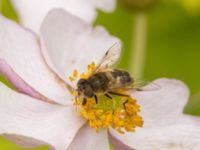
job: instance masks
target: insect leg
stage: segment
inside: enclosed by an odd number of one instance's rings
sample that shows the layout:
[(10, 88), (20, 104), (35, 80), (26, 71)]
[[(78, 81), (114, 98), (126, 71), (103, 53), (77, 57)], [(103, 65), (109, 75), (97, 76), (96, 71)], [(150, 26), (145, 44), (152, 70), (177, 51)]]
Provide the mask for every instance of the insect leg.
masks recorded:
[(75, 100), (75, 101), (77, 105), (77, 101), (78, 97), (76, 95)]
[(124, 101), (126, 102), (123, 102), (124, 109), (126, 110), (126, 105), (128, 102), (128, 100)]
[(135, 88), (136, 91), (144, 91), (140, 88)]
[(107, 93), (104, 95), (110, 99), (112, 99), (112, 97), (108, 94)]
[(96, 95), (94, 95), (95, 100), (96, 104), (98, 103), (98, 99)]
[(87, 99), (85, 97), (82, 102), (82, 105), (85, 105), (87, 103)]
[(128, 97), (129, 97), (129, 95), (118, 93), (110, 91), (107, 93), (119, 96)]

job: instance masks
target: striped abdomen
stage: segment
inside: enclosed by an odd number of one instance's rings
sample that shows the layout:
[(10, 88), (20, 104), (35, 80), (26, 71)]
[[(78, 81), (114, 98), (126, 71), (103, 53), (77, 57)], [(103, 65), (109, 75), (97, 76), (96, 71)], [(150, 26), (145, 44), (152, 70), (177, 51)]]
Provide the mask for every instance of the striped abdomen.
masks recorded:
[(95, 93), (96, 92), (106, 92), (113, 89), (118, 89), (130, 86), (133, 84), (133, 79), (129, 74), (128, 72), (120, 70), (115, 69), (110, 71), (100, 72), (95, 74), (89, 78), (88, 77), (88, 81), (92, 87)]
[(133, 84), (133, 79), (127, 71), (119, 70), (116, 69), (114, 70), (106, 73), (108, 74), (110, 74), (108, 75), (113, 77), (110, 79), (110, 83), (109, 84), (110, 88), (122, 88), (130, 86)]

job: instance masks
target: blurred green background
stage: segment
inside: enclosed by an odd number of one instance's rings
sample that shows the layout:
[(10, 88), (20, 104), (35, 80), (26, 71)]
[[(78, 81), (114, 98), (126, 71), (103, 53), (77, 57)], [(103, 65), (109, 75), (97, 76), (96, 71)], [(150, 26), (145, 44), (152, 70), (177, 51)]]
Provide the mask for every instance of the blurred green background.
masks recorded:
[[(185, 112), (195, 115), (200, 115), (200, 12), (200, 4), (199, 0), (182, 0), (172, 1), (161, 1), (152, 9), (146, 12), (147, 20), (147, 42), (145, 63), (144, 72), (144, 79), (150, 81), (160, 77), (176, 78), (185, 82), (188, 86), (191, 92), (191, 98), (185, 109)], [(94, 24), (105, 26), (110, 33), (118, 37), (123, 41), (124, 49), (121, 61), (119, 65), (120, 68), (129, 69), (129, 60), (132, 59), (131, 52), (131, 45), (133, 28), (134, 28), (136, 12), (128, 11), (120, 2), (114, 12), (109, 14), (99, 11), (97, 20)], [(20, 21), (8, 0), (1, 0), (0, 11), (6, 16), (16, 21)], [(14, 150), (24, 150), (18, 147), (4, 139), (0, 138), (0, 149), (5, 150), (11, 149)], [(49, 147), (43, 147), (41, 148), (30, 149), (32, 150), (47, 150)], [(5, 80), (1, 77), (1, 81), (5, 82)]]

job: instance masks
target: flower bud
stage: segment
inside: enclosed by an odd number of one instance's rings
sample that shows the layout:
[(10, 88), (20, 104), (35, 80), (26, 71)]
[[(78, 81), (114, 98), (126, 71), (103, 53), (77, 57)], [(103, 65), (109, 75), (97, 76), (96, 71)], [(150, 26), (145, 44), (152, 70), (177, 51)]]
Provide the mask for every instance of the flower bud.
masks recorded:
[(188, 13), (195, 16), (196, 15), (200, 14), (200, 1), (198, 0), (181, 0), (180, 2), (181, 4)]

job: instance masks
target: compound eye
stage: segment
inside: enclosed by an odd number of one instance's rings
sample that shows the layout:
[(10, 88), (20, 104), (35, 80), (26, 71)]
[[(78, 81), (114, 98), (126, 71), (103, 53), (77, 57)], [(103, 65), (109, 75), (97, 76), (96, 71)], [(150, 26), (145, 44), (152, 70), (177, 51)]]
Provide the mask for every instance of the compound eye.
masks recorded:
[(89, 98), (93, 97), (94, 94), (92, 88), (90, 86), (86, 86), (88, 87), (85, 87), (84, 91), (84, 95)]
[(85, 88), (85, 85), (81, 85), (81, 83), (78, 87), (79, 90), (81, 91), (85, 90), (86, 86)]

